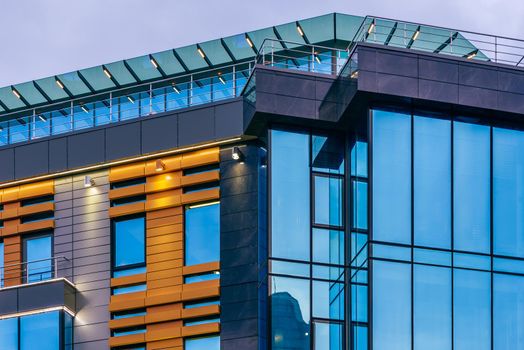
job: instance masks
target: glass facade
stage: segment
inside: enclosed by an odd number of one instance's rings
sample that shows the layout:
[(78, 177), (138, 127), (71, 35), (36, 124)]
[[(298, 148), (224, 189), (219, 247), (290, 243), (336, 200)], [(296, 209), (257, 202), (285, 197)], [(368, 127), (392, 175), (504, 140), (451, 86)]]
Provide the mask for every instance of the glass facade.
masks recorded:
[(145, 272), (145, 215), (126, 217), (113, 220), (112, 225), (113, 252), (112, 263), (113, 276), (118, 277)]
[(212, 203), (207, 203), (186, 207), (185, 212), (185, 265), (187, 266), (220, 261), (220, 205), (217, 201)]
[(24, 274), (24, 279), (26, 283), (36, 282), (50, 279), (54, 277), (53, 260), (52, 234), (44, 234), (24, 239), (23, 250), (23, 256), (25, 265)]

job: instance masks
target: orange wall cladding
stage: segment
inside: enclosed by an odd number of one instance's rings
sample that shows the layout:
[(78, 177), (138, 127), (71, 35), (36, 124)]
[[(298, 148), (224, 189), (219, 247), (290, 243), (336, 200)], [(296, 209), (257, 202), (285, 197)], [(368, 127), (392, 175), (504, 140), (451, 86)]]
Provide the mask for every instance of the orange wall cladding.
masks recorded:
[(213, 280), (188, 284), (184, 284), (184, 276), (219, 270), (219, 262), (184, 267), (184, 206), (207, 201), (215, 201), (219, 199), (219, 189), (210, 189), (196, 192), (184, 193), (183, 187), (216, 182), (219, 180), (219, 170), (183, 176), (183, 170), (187, 169), (219, 163), (219, 148), (211, 148), (185, 154), (160, 158), (164, 168), (161, 172), (156, 170), (157, 159), (115, 167), (110, 170), (110, 183), (146, 177), (145, 184), (110, 190), (109, 196), (111, 200), (146, 194), (146, 201), (111, 207), (109, 212), (111, 218), (146, 212), (146, 273), (111, 279), (111, 287), (128, 286), (145, 282), (147, 287), (145, 291), (110, 296), (109, 312), (129, 311), (136, 309), (146, 309), (146, 315), (111, 320), (109, 325), (112, 330), (146, 325), (146, 333), (116, 336), (109, 339), (109, 346), (114, 347), (127, 346), (137, 344), (146, 344), (148, 350), (159, 349), (183, 349), (184, 337), (217, 334), (221, 330), (218, 322), (184, 327), (184, 320), (197, 317), (214, 316), (218, 317), (220, 310), (218, 305), (214, 305), (184, 309), (183, 303), (219, 297), (219, 280)]
[(54, 195), (54, 180), (40, 182), (0, 189), (0, 202), (3, 206), (3, 211), (0, 211), (0, 220), (3, 221), (3, 226), (0, 230), (0, 234), (4, 243), (4, 286), (14, 286), (22, 283), (23, 268), (21, 264), (22, 260), (22, 235), (44, 230), (52, 230), (54, 227), (54, 219), (50, 219), (26, 223), (22, 223), (22, 219), (29, 216), (49, 212), (54, 212), (54, 203), (50, 202), (21, 207), (21, 201), (43, 196)]

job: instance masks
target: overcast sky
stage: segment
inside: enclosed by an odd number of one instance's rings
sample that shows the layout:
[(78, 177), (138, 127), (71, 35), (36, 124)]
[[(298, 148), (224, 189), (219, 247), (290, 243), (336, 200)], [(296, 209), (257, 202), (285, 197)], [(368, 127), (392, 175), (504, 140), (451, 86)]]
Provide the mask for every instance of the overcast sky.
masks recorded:
[(358, 15), (373, 15), (519, 38), (524, 39), (524, 0), (291, 0), (101, 0), (0, 0), (0, 87), (13, 84), (173, 48), (332, 12), (339, 12)]

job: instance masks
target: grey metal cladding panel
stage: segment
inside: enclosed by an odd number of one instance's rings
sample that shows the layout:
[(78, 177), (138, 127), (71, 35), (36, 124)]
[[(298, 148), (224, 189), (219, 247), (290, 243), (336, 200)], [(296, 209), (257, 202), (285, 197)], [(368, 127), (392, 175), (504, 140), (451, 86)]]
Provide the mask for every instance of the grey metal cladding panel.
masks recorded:
[(0, 150), (0, 181), (9, 181), (15, 179), (14, 162), (14, 148), (7, 148), (9, 149)]
[(57, 306), (65, 306), (65, 286), (63, 281), (58, 281), (56, 282), (46, 283), (29, 286), (25, 286), (18, 289), (19, 299), (19, 312)]
[(459, 84), (464, 85), (472, 86), (481, 88), (496, 89), (498, 88), (498, 73), (497, 69), (492, 68), (482, 65), (478, 65), (474, 63), (459, 63)]
[(442, 102), (453, 103), (458, 103), (458, 85), (443, 82), (428, 80), (419, 79), (419, 97), (425, 99)]
[(177, 114), (171, 114), (164, 116), (142, 121), (142, 148), (141, 150), (142, 154), (151, 153), (157, 151), (165, 150), (178, 147), (178, 121)]
[(376, 56), (376, 70), (378, 73), (395, 74), (411, 77), (418, 77), (418, 63), (417, 56), (411, 55), (407, 55), (400, 53), (392, 53), (381, 51), (377, 51)]
[(258, 69), (256, 80), (257, 98), (259, 92), (266, 92), (276, 94), (309, 99), (315, 99), (315, 91), (316, 77), (311, 75), (301, 74), (299, 75), (295, 73), (277, 71), (268, 69)]
[(114, 160), (139, 155), (141, 151), (141, 123), (137, 121), (132, 123), (106, 128), (105, 138), (106, 146), (106, 160)]
[(18, 292), (16, 288), (8, 289), (0, 291), (0, 315), (4, 315), (18, 312)]
[[(376, 70), (376, 59), (377, 53), (375, 49), (359, 46), (357, 50), (358, 50), (358, 66), (359, 70), (366, 70), (375, 72)], [(360, 77), (360, 72), (359, 74), (359, 79)]]
[(244, 130), (243, 119), (243, 100), (233, 102), (215, 106), (215, 137), (218, 139), (225, 138), (242, 135)]
[(178, 123), (178, 133), (179, 145), (182, 146), (210, 141), (215, 139), (215, 121), (213, 108), (201, 108), (181, 113), (179, 114)]
[(418, 97), (418, 79), (410, 77), (396, 75), (377, 73), (377, 89), (379, 93), (382, 93), (415, 98)]
[(501, 91), (515, 93), (520, 94), (524, 94), (524, 72), (520, 71), (516, 72), (512, 72), (504, 69), (499, 69), (498, 74), (498, 89)]
[(503, 111), (517, 113), (524, 114), (524, 95), (506, 92), (498, 91), (498, 96), (497, 100), (498, 108)]
[[(79, 324), (79, 322), (75, 322), (75, 325), (73, 333), (74, 335), (74, 350), (78, 349), (77, 343), (82, 343), (95, 342), (97, 343), (93, 343), (93, 347), (88, 347), (84, 348), (87, 349), (100, 350), (106, 348), (104, 347), (100, 348), (98, 341), (104, 340), (107, 346), (108, 342), (107, 341), (110, 336), (109, 328), (106, 322), (99, 323), (85, 324)], [(80, 316), (76, 316), (80, 319)]]
[(105, 143), (104, 130), (96, 130), (87, 132), (79, 134), (68, 136), (68, 164), (69, 168), (73, 168), (105, 162)]
[[(103, 340), (92, 341), (80, 343), (75, 343), (74, 345), (74, 349), (77, 350), (108, 350), (109, 348), (108, 342), (107, 339), (101, 339)], [(76, 327), (75, 330), (77, 329)]]
[(459, 104), (476, 107), (491, 109), (497, 109), (497, 91), (485, 89), (474, 87), (459, 85)]
[(54, 139), (49, 140), (49, 172), (54, 172), (66, 170), (68, 166), (67, 161), (67, 137), (62, 138)]
[(457, 62), (435, 59), (425, 58), (418, 60), (419, 73), (419, 77), (422, 79), (434, 80), (444, 82), (458, 84), (458, 76), (459, 66)]
[(25, 178), (33, 176), (45, 174), (49, 171), (48, 167), (49, 161), (49, 143), (46, 141), (42, 142), (34, 143), (19, 146), (15, 148), (15, 178)]

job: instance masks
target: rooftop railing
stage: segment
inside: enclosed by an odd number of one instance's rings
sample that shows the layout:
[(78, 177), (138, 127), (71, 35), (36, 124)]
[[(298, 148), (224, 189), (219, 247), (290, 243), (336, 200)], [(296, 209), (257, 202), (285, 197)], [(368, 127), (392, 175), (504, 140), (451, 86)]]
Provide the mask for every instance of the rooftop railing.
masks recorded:
[(48, 258), (13, 264), (8, 264), (1, 268), (0, 269), (0, 288), (40, 282), (66, 276), (67, 272), (71, 267), (70, 260), (63, 256), (57, 256)]

